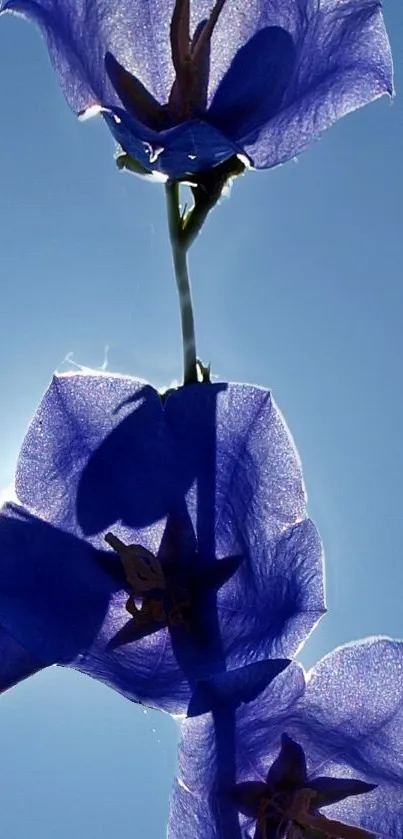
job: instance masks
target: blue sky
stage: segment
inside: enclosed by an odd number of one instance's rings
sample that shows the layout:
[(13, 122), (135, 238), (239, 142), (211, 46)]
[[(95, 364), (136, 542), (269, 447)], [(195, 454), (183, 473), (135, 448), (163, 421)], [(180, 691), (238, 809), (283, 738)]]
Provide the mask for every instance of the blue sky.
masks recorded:
[[(190, 255), (200, 355), (222, 379), (252, 382), (271, 387), (294, 435), (304, 466), (312, 513), (326, 546), (329, 613), (307, 644), (302, 659), (308, 666), (339, 643), (378, 633), (403, 637), (403, 328), (403, 108), (403, 9), (397, 2), (385, 1), (385, 13), (395, 57), (397, 97), (392, 105), (385, 98), (340, 122), (296, 162), (270, 172), (249, 174), (235, 184), (231, 196), (216, 209)], [(1, 411), (0, 416), (0, 489), (10, 485), (22, 436), (54, 369), (67, 370), (66, 355), (79, 364), (139, 375), (160, 387), (181, 376), (181, 351), (176, 294), (172, 276), (162, 188), (115, 171), (112, 139), (102, 122), (79, 123), (65, 105), (42, 42), (33, 27), (9, 17), (0, 20), (0, 104), (3, 128), (0, 137), (0, 235), (1, 261), (0, 354)], [(0, 697), (0, 826), (8, 839), (29, 835), (43, 839), (69, 839), (73, 835), (96, 839), (129, 833), (158, 839), (164, 834), (168, 797), (175, 765), (176, 726), (168, 717), (138, 708), (89, 679), (55, 667)]]

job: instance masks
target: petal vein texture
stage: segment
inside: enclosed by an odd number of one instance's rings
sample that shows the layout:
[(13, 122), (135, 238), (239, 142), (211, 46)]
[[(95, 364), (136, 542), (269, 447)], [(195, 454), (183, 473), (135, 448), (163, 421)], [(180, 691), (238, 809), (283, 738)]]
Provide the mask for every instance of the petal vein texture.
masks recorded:
[[(381, 96), (394, 93), (391, 51), (378, 0), (249, 0), (247, 6), (240, 0), (224, 0), (211, 27), (206, 26), (215, 7), (213, 0), (194, 0), (191, 4), (188, 63), (182, 71), (179, 57), (185, 48), (176, 46), (172, 21), (181, 0), (0, 0), (0, 11), (15, 11), (36, 23), (44, 34), (52, 61), (69, 104), (76, 113), (92, 112), (98, 105), (118, 143), (145, 168), (179, 180), (223, 163), (238, 153), (247, 156), (254, 168), (269, 168), (293, 158), (341, 117)], [(183, 28), (178, 27), (178, 37), (185, 41)], [(191, 68), (187, 81), (186, 66)]]
[(163, 398), (152, 386), (131, 377), (78, 373), (55, 376), (37, 411), (21, 449), (16, 476), (17, 505), (7, 505), (0, 514), (0, 625), (41, 666), (56, 663), (77, 669), (104, 682), (131, 699), (177, 714), (186, 712), (196, 682), (213, 674), (265, 659), (288, 659), (296, 653), (324, 611), (322, 546), (316, 530), (306, 513), (306, 498), (299, 458), (287, 427), (268, 390), (237, 384), (204, 384), (182, 387)]

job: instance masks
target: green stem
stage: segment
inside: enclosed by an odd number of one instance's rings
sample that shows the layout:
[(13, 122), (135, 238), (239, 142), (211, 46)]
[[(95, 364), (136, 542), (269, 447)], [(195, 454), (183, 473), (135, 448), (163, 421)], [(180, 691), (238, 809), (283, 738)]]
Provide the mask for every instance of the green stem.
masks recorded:
[(183, 233), (182, 235), (186, 253), (194, 243), (199, 234), (204, 223), (211, 209), (211, 205), (206, 205), (202, 207), (195, 207), (189, 212), (188, 216), (183, 225)]
[(193, 310), (187, 260), (187, 247), (183, 240), (182, 231), (182, 223), (179, 200), (179, 184), (168, 181), (165, 187), (168, 219), (168, 224), (176, 283), (178, 292), (180, 310), (182, 334), (184, 377), (184, 385), (198, 382), (198, 373), (195, 334)]

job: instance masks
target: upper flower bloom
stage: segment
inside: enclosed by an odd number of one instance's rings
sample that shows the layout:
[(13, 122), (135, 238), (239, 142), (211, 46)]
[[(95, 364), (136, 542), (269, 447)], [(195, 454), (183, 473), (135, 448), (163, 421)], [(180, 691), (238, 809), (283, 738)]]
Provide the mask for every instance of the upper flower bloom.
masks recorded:
[[(151, 387), (131, 378), (96, 374), (72, 374), (55, 377), (35, 416), (21, 450), (15, 483), (20, 506), (7, 505), (0, 516), (0, 624), (11, 644), (9, 658), (1, 656), (0, 689), (52, 662), (70, 666), (101, 680), (128, 697), (174, 713), (185, 713), (196, 681), (223, 670), (270, 657), (292, 657), (324, 611), (321, 545), (313, 524), (306, 518), (305, 497), (299, 460), (283, 419), (266, 390), (243, 385), (198, 385), (179, 388), (164, 399)], [(18, 643), (15, 652), (8, 635)]]
[[(167, 839), (191, 835), (196, 839), (355, 839), (397, 839), (403, 832), (403, 643), (386, 639), (369, 639), (358, 644), (345, 646), (327, 656), (306, 676), (296, 661), (273, 679), (273, 673), (264, 673), (265, 664), (252, 665), (234, 673), (213, 678), (209, 684), (201, 686), (191, 705), (199, 716), (184, 721), (179, 752), (179, 777), (174, 786)], [(233, 719), (234, 737), (226, 749), (223, 734), (228, 728), (228, 717)], [(262, 690), (262, 675), (270, 684)]]
[(45, 34), (53, 63), (70, 106), (79, 114), (102, 112), (123, 150), (148, 171), (155, 170), (177, 180), (208, 169), (240, 154), (247, 156), (254, 167), (267, 168), (291, 159), (340, 117), (386, 93), (392, 94), (392, 61), (379, 3), (375, 0), (252, 0), (247, 4), (225, 0), (123, 0), (110, 0), (106, 3), (82, 0), (0, 0), (0, 10), (16, 11), (35, 21)]

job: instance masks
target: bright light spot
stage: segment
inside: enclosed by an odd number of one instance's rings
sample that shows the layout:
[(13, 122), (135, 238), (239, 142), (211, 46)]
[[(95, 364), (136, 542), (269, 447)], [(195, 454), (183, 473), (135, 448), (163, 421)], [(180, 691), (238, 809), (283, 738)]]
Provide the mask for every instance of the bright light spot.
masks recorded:
[(253, 168), (250, 159), (244, 154), (240, 153), (235, 156), (244, 164), (244, 165), (246, 169), (250, 169)]
[(177, 778), (178, 785), (184, 789), (185, 791), (190, 793), (191, 791), (190, 789), (180, 777)]
[(155, 183), (165, 183), (168, 179), (168, 175), (165, 174), (161, 172), (155, 171), (153, 171), (150, 175), (142, 176), (143, 177), (147, 180), (152, 181)]
[(191, 188), (193, 187), (193, 188), (197, 187), (197, 183), (194, 179), (193, 181), (191, 180), (186, 179), (186, 180), (180, 182), (185, 186), (187, 186)]
[(102, 111), (106, 110), (101, 106), (96, 104), (89, 107), (79, 114), (78, 117), (80, 121), (85, 121), (99, 115)]
[(146, 153), (149, 155), (149, 159), (151, 164), (156, 162), (158, 158), (164, 151), (164, 147), (158, 146), (154, 148), (150, 143), (144, 142), (143, 144), (145, 148)]

